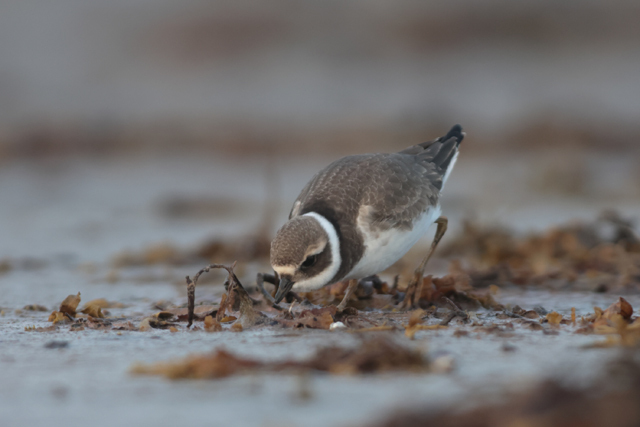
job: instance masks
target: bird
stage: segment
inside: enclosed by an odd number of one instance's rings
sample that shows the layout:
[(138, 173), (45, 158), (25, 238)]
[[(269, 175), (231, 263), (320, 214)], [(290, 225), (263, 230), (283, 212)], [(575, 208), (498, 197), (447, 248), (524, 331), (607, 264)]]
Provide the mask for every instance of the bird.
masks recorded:
[(415, 290), (422, 278), (427, 263), (447, 229), (448, 218), (441, 216), (440, 196), (458, 157), (460, 144), (465, 135), (460, 125), (455, 125), (445, 135), (428, 142), (417, 144), (395, 153), (377, 153), (346, 156), (333, 162), (313, 176), (295, 200), (287, 221), (277, 232), (270, 247), (270, 264), (276, 274), (277, 289), (274, 299), (277, 304), (291, 291), (306, 292), (348, 280), (349, 284), (343, 300), (338, 306), (339, 311), (343, 311), (359, 280), (384, 271), (407, 253), (428, 230), (432, 224), (437, 223), (437, 231), (428, 254), (421, 262), (409, 284), (405, 299)]

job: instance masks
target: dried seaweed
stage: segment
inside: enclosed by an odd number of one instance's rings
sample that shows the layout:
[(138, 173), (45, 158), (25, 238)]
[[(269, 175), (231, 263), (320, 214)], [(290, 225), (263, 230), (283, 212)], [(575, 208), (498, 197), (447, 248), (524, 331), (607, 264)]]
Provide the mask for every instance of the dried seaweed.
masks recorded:
[(212, 264), (198, 271), (194, 277), (193, 282), (188, 275), (186, 278), (188, 297), (188, 328), (193, 324), (195, 308), (195, 289), (199, 278), (203, 273), (208, 272), (212, 269), (220, 268), (227, 269), (230, 275), (232, 275), (232, 267), (228, 267), (220, 264)]
[(602, 315), (602, 316), (606, 318), (610, 318), (615, 315), (619, 315), (625, 320), (629, 320), (633, 314), (633, 308), (624, 298), (620, 297), (618, 301), (606, 309)]
[(71, 317), (76, 317), (76, 310), (81, 300), (80, 293), (79, 291), (77, 295), (70, 295), (64, 299), (60, 306), (59, 311), (68, 315)]
[(80, 292), (76, 295), (70, 295), (65, 298), (61, 304), (58, 311), (53, 311), (47, 320), (55, 324), (57, 323), (69, 321), (74, 319), (76, 315), (76, 310), (81, 300)]
[[(587, 389), (574, 389), (555, 381), (547, 380), (536, 385), (527, 391), (507, 397), (506, 402), (498, 404), (492, 403), (469, 410), (461, 410), (457, 405), (435, 411), (416, 408), (397, 411), (375, 425), (379, 427), (420, 427), (435, 426), (458, 427), (468, 426), (479, 427), (506, 426), (551, 427), (579, 426), (584, 427), (599, 427), (605, 425), (625, 427), (634, 427), (640, 424), (640, 364), (627, 356), (623, 356), (611, 363), (608, 374)], [(611, 390), (611, 382), (628, 385)]]
[(205, 331), (210, 332), (217, 332), (222, 331), (222, 325), (215, 319), (210, 315), (205, 317), (204, 322), (204, 327)]
[(335, 306), (329, 306), (322, 308), (317, 308), (309, 310), (304, 310), (296, 315), (294, 319), (278, 319), (279, 323), (285, 326), (296, 327), (304, 327), (314, 329), (329, 329), (334, 322), (334, 318), (337, 310)]
[[(194, 307), (193, 315), (194, 319), (202, 321), (208, 316), (217, 316), (218, 307), (213, 305), (200, 305)], [(189, 308), (185, 307), (179, 308), (174, 308), (167, 310), (169, 312), (175, 315), (178, 321), (188, 321), (189, 313)]]
[(23, 307), (23, 310), (30, 311), (40, 311), (44, 312), (48, 311), (47, 307), (37, 304), (30, 304)]
[(101, 308), (99, 305), (95, 305), (91, 304), (93, 305), (87, 305), (80, 311), (83, 313), (95, 318), (103, 318), (105, 317), (101, 310)]
[(457, 256), (465, 261), (464, 268), (459, 264), (452, 264), (452, 273), (467, 273), (472, 287), (481, 288), (492, 284), (505, 285), (523, 285), (597, 290), (640, 289), (640, 243), (629, 221), (612, 212), (607, 212), (591, 223), (577, 223), (553, 228), (547, 231), (522, 237), (502, 227), (482, 227), (467, 221), (460, 235), (440, 251), (441, 256)]
[(175, 246), (169, 243), (158, 243), (150, 246), (138, 252), (130, 251), (124, 251), (115, 255), (111, 261), (111, 265), (115, 268), (136, 267), (141, 266), (162, 264), (171, 265), (183, 265), (192, 261), (187, 254), (183, 252)]
[(238, 311), (240, 314), (238, 321), (242, 327), (246, 328), (265, 320), (264, 314), (254, 308), (259, 302), (251, 298), (238, 279), (233, 271), (235, 264), (228, 266), (220, 264), (212, 264), (200, 270), (194, 277), (193, 282), (188, 275), (186, 278), (188, 297), (188, 327), (192, 326), (195, 315), (195, 290), (198, 279), (204, 273), (216, 268), (221, 268), (227, 270), (228, 277), (225, 283), (227, 293), (223, 295), (216, 314), (216, 320), (220, 323), (228, 311)]
[(367, 374), (390, 371), (403, 371), (426, 372), (429, 367), (428, 361), (421, 352), (398, 344), (387, 337), (377, 335), (373, 337), (363, 339), (357, 348), (327, 347), (319, 349), (313, 357), (303, 361), (264, 362), (235, 356), (224, 350), (218, 350), (209, 355), (190, 356), (183, 360), (149, 365), (137, 364), (131, 370), (132, 374), (159, 375), (172, 379), (214, 379), (252, 372), (311, 371), (327, 372), (332, 374), (341, 375)]
[(179, 266), (201, 262), (208, 262), (214, 259), (246, 261), (260, 259), (268, 259), (270, 247), (270, 239), (268, 233), (259, 231), (244, 237), (228, 240), (222, 240), (216, 237), (211, 238), (194, 248), (182, 248), (170, 243), (157, 243), (137, 251), (126, 250), (116, 254), (111, 258), (111, 266), (116, 269), (155, 265), (162, 265)]

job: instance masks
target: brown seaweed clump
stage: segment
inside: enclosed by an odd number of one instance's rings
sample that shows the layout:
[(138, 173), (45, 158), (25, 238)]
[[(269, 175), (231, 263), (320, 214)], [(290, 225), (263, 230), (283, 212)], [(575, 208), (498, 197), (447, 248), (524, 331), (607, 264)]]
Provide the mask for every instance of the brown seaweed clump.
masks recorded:
[(397, 344), (395, 341), (385, 336), (377, 335), (372, 337), (363, 339), (355, 349), (332, 346), (319, 349), (315, 355), (304, 361), (287, 360), (276, 362), (266, 362), (238, 357), (224, 350), (218, 350), (210, 354), (189, 356), (182, 360), (158, 363), (149, 365), (139, 364), (132, 367), (132, 373), (142, 375), (158, 375), (173, 379), (214, 379), (243, 374), (262, 372), (296, 372), (313, 371), (341, 375), (371, 374), (380, 372), (399, 371), (426, 372), (429, 367), (428, 361), (421, 352), (413, 348)]
[(464, 262), (451, 264), (454, 273), (467, 273), (473, 287), (485, 287), (492, 284), (509, 285), (543, 286), (553, 288), (567, 288), (575, 290), (590, 290), (602, 292), (640, 289), (640, 241), (633, 231), (632, 223), (613, 212), (607, 212), (595, 221), (588, 223), (575, 223), (522, 237), (502, 227), (482, 227), (467, 221), (460, 235), (441, 251), (440, 255), (457, 257)]
[[(561, 427), (570, 426), (593, 427), (607, 426), (634, 427), (640, 425), (640, 365), (632, 354), (623, 356), (611, 364), (608, 375), (587, 389), (575, 389), (550, 380), (541, 383), (526, 392), (508, 398), (505, 403), (482, 406), (472, 410), (462, 412), (454, 407), (435, 414), (417, 410), (397, 412), (378, 424), (378, 427), (432, 426), (453, 427), (471, 426), (476, 427), (511, 426), (546, 427)], [(613, 383), (619, 386), (612, 387)]]

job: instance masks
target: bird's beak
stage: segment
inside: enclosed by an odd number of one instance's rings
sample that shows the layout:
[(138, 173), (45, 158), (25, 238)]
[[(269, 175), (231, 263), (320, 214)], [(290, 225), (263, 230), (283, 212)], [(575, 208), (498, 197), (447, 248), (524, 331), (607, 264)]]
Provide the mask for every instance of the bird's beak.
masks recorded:
[(295, 283), (285, 277), (281, 277), (280, 280), (279, 284), (278, 289), (275, 296), (275, 302), (278, 303), (281, 301), (292, 288), (294, 284)]

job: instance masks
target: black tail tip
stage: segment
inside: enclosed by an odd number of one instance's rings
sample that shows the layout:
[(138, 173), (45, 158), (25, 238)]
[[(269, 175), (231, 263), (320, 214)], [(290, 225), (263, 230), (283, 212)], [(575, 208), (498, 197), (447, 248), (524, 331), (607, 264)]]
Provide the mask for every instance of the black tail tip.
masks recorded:
[(459, 124), (455, 124), (443, 138), (442, 136), (442, 141), (446, 141), (453, 138), (459, 142), (464, 138), (465, 134), (461, 125)]

